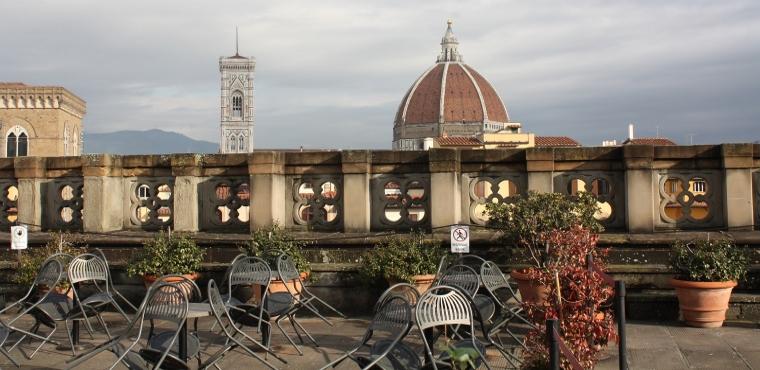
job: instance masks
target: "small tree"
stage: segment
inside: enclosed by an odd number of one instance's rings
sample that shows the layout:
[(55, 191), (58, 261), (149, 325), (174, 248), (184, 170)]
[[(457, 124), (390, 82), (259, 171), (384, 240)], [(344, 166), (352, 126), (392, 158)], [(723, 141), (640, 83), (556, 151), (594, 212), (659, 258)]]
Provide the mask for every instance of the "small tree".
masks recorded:
[(412, 276), (418, 275), (435, 274), (440, 260), (446, 253), (438, 241), (430, 240), (425, 240), (425, 235), (420, 232), (416, 232), (406, 236), (395, 235), (387, 238), (370, 249), (363, 257), (360, 273), (365, 280), (370, 281), (383, 276), (386, 280), (395, 281), (413, 282)]
[(196, 272), (200, 269), (205, 253), (188, 234), (166, 233), (161, 231), (154, 238), (144, 242), (143, 248), (133, 253), (127, 268), (128, 276), (160, 276), (170, 274), (191, 274)]
[(285, 253), (291, 257), (297, 269), (301, 272), (310, 272), (310, 264), (304, 253), (305, 242), (296, 239), (288, 232), (277, 224), (270, 227), (257, 229), (253, 232), (249, 240), (241, 246), (241, 250), (250, 256), (254, 256), (264, 259), (270, 266), (273, 270), (277, 270), (276, 261), (280, 254)]

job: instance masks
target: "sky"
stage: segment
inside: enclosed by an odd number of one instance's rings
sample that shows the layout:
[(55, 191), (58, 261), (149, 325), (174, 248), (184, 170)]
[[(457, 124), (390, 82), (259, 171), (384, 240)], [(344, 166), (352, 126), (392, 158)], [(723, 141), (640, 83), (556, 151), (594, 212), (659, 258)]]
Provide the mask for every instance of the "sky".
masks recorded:
[(697, 0), (643, 1), (412, 1), (408, 0), (238, 1), (129, 1), (5, 1), (0, 10), (0, 34), (4, 35), (0, 56), (0, 81), (63, 86), (87, 101), (85, 131), (101, 133), (129, 129), (144, 130), (156, 128), (181, 133), (196, 139), (219, 142), (219, 57), (235, 54), (235, 26), (239, 27), (240, 54), (255, 57), (255, 144), (257, 148), (281, 148), (390, 149), (393, 120), (402, 97), (417, 77), (435, 62), (447, 21), (450, 17), (465, 61), (489, 80), (504, 101), (513, 121), (522, 122), (524, 130), (541, 135), (569, 135), (585, 145), (600, 145), (603, 139), (625, 139), (629, 122), (635, 124), (636, 136), (665, 136), (680, 144), (760, 141), (760, 1), (703, 1)]

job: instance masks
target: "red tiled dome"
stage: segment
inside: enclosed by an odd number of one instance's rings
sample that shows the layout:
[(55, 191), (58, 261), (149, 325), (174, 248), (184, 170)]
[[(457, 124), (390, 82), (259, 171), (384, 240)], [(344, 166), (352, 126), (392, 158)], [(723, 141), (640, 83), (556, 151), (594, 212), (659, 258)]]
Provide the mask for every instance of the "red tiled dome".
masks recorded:
[(490, 122), (509, 123), (509, 117), (505, 106), (495, 90), (487, 80), (471, 67), (458, 61), (444, 61), (436, 64), (425, 72), (411, 87), (401, 102), (396, 115), (395, 125), (455, 122)]

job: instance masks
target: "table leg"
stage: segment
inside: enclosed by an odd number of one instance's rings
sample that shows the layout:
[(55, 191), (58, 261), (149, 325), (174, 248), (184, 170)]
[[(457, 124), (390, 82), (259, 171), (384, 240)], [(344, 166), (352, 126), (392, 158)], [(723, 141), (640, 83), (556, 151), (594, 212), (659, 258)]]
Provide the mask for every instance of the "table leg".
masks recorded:
[(72, 324), (71, 333), (72, 338), (75, 348), (79, 346), (80, 342), (80, 329), (79, 320), (74, 320)]
[(178, 356), (181, 361), (186, 361), (187, 359), (187, 321), (185, 320), (180, 328), (179, 335), (179, 356)]

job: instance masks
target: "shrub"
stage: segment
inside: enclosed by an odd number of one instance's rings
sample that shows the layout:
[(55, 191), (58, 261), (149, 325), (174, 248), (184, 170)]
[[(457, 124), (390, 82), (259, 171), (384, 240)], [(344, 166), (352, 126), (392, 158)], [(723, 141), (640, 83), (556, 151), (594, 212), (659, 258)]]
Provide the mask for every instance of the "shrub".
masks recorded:
[[(527, 334), (526, 343), (528, 350), (524, 352), (525, 360), (524, 369), (538, 369), (548, 365), (549, 354), (546, 343), (546, 331), (545, 320), (550, 317), (559, 319), (561, 336), (576, 358), (584, 368), (593, 368), (597, 360), (597, 354), (608, 341), (616, 338), (615, 324), (612, 313), (605, 305), (614, 295), (613, 288), (606, 284), (597, 272), (589, 271), (586, 264), (586, 255), (591, 254), (594, 258), (594, 262), (602, 270), (606, 265), (606, 251), (596, 248), (597, 237), (587, 229), (578, 226), (565, 230), (557, 230), (548, 234), (545, 241), (549, 244), (546, 268), (531, 270), (532, 277), (549, 289), (548, 298), (541, 303), (523, 302), (526, 313), (537, 327)], [(561, 367), (569, 370), (570, 364), (563, 358)]]
[(128, 276), (147, 275), (161, 276), (169, 274), (190, 274), (196, 272), (200, 269), (205, 253), (188, 234), (166, 233), (162, 231), (153, 238), (143, 243), (143, 248), (133, 253), (127, 268)]
[(283, 252), (291, 256), (296, 268), (301, 272), (310, 272), (310, 264), (304, 254), (305, 242), (297, 240), (288, 232), (276, 224), (268, 228), (263, 228), (255, 230), (251, 235), (249, 241), (241, 246), (241, 250), (248, 255), (258, 257), (264, 259), (270, 266), (273, 271), (277, 270), (276, 260)]
[[(50, 240), (42, 247), (34, 248), (30, 248), (20, 254), (19, 264), (13, 279), (19, 285), (26, 289), (33, 283), (42, 264), (47, 258), (56, 253), (66, 253), (75, 256), (86, 252), (86, 247), (81, 245), (81, 241), (70, 234), (59, 232), (50, 233)], [(66, 289), (70, 285), (65, 279), (57, 286), (62, 289)]]
[(734, 281), (742, 279), (746, 275), (748, 264), (748, 259), (740, 249), (736, 247), (732, 241), (724, 239), (685, 241), (677, 241), (672, 247), (670, 262), (671, 267), (678, 272), (678, 279), (692, 281), (708, 282), (713, 281)]
[(417, 275), (434, 274), (437, 270), (439, 261), (446, 253), (438, 241), (427, 241), (424, 234), (420, 232), (415, 232), (407, 236), (395, 235), (387, 238), (376, 245), (363, 256), (360, 273), (365, 280), (373, 280), (379, 277), (383, 277), (390, 281), (400, 281), (412, 283), (412, 276)]
[(487, 225), (501, 229), (505, 241), (513, 245), (522, 247), (535, 267), (541, 267), (545, 265), (547, 253), (546, 248), (546, 237), (555, 230), (568, 230), (572, 227), (578, 225), (587, 229), (594, 233), (599, 233), (604, 229), (595, 216), (599, 209), (596, 198), (588, 192), (582, 192), (575, 196), (566, 195), (558, 193), (539, 193), (530, 191), (513, 203), (487, 204), (486, 211), (490, 217)]

